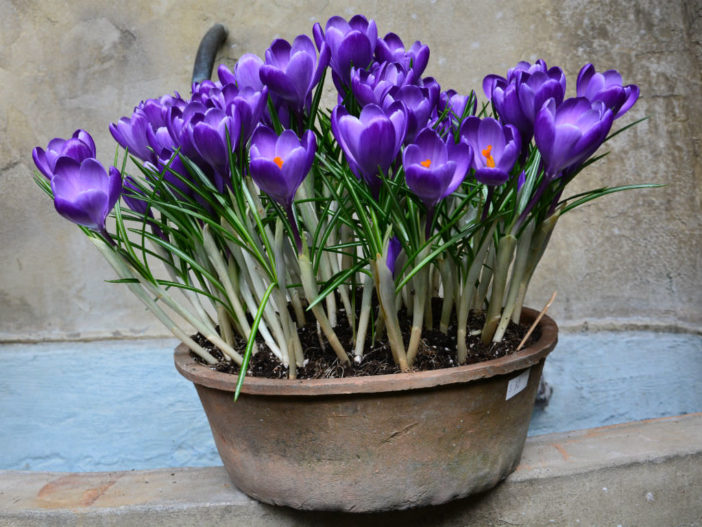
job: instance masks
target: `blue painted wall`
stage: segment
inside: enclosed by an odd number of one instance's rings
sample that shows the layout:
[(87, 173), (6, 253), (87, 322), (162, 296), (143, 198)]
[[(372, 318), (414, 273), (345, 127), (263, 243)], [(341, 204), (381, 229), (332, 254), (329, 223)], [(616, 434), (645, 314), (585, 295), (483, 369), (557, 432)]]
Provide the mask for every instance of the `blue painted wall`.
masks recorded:
[[(208, 466), (221, 464), (193, 386), (176, 372), (172, 364), (173, 340), (120, 340), (113, 341), (0, 345), (0, 469), (67, 471), (103, 471), (185, 466)], [(596, 332), (562, 334), (558, 346), (546, 362), (545, 377), (555, 390), (547, 409), (534, 411), (530, 435), (586, 428), (635, 420), (702, 411), (702, 336), (648, 332)]]

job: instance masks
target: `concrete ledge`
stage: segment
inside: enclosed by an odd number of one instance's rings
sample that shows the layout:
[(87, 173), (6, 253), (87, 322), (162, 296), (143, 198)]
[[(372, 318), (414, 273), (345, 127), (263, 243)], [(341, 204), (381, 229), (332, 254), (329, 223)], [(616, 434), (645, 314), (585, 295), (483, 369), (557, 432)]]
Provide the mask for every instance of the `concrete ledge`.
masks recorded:
[(377, 515), (306, 513), (259, 504), (233, 488), (222, 467), (91, 473), (65, 473), (0, 471), (0, 525), (17, 526), (189, 526), (193, 525), (230, 526), (380, 525), (500, 526), (504, 525), (539, 526), (545, 525), (702, 526), (702, 413), (571, 432), (538, 436), (528, 439), (522, 461), (516, 472), (493, 491), (443, 506)]

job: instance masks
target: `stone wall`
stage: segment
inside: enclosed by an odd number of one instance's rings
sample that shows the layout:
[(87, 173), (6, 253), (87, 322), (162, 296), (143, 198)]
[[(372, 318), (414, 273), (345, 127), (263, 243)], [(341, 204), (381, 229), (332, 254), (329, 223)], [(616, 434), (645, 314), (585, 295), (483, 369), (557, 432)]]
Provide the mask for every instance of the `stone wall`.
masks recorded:
[(629, 122), (648, 115), (649, 119), (611, 142), (613, 154), (579, 176), (572, 192), (601, 186), (646, 182), (665, 183), (666, 188), (613, 195), (563, 217), (532, 287), (528, 303), (541, 307), (555, 289), (560, 293), (551, 313), (564, 325), (610, 326), (617, 323), (694, 328), (702, 326), (702, 245), (700, 210), (702, 196), (701, 120), (702, 108), (702, 3), (698, 1), (498, 1), (357, 1), (225, 2), (129, 1), (121, 3), (43, 0), (0, 0), (0, 264), (0, 339), (87, 338), (97, 336), (163, 335), (164, 331), (122, 287), (102, 282), (114, 276), (79, 230), (55, 214), (52, 205), (32, 182), (31, 148), (84, 127), (95, 135), (100, 159), (109, 164), (115, 147), (106, 125), (127, 114), (139, 100), (177, 90), (187, 95), (192, 64), (200, 37), (216, 21), (227, 25), (231, 34), (220, 59), (230, 65), (245, 51), (261, 55), (274, 37), (292, 38), (337, 13), (346, 17), (359, 12), (376, 19), (381, 35), (393, 30), (407, 40), (420, 39), (432, 48), (428, 73), (461, 93), (480, 88), (484, 74), (503, 73), (518, 61), (544, 58), (549, 65), (561, 65), (568, 76), (571, 96), (580, 65), (592, 61), (598, 70), (618, 68), (626, 81), (640, 85), (642, 98), (623, 121)]

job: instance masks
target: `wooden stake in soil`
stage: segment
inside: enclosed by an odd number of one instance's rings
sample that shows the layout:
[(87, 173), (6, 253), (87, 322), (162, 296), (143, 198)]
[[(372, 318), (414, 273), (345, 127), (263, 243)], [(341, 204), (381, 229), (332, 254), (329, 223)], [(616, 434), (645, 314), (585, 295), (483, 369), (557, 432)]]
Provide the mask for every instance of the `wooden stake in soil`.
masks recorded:
[(554, 292), (550, 299), (536, 318), (529, 329), (516, 349), (517, 352), (522, 348), (540, 321), (543, 316), (547, 311), (555, 299), (556, 297), (557, 291)]

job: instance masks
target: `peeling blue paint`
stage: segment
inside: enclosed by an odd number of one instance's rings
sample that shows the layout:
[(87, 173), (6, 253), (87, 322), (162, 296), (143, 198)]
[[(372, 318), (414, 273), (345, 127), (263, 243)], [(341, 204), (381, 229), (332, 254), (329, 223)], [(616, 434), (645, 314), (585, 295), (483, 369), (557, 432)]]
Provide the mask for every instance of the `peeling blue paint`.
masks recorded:
[[(208, 466), (221, 464), (193, 386), (176, 372), (171, 362), (175, 340), (164, 339), (0, 345), (0, 469), (63, 471), (105, 471), (190, 466)], [(549, 407), (534, 412), (530, 435), (600, 426), (635, 420), (702, 411), (702, 335), (637, 332), (562, 333), (558, 346), (546, 362), (545, 377), (554, 389)]]

